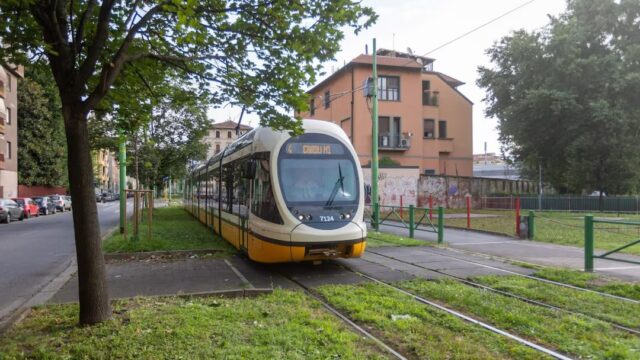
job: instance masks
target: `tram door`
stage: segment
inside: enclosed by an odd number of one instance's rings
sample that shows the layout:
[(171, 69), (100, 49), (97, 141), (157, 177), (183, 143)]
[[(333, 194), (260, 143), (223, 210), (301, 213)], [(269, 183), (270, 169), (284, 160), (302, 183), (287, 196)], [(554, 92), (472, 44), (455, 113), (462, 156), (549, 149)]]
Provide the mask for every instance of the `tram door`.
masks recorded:
[(250, 195), (250, 186), (252, 182), (249, 179), (243, 178), (241, 180), (241, 190), (239, 193), (239, 203), (240, 235), (240, 248), (244, 251), (248, 251), (248, 243), (249, 217)]

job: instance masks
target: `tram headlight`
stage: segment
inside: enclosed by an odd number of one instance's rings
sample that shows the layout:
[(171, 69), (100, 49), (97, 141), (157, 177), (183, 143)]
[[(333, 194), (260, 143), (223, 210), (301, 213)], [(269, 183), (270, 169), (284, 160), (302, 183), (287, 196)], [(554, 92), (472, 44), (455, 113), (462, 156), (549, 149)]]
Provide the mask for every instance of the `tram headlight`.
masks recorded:
[(305, 217), (305, 216), (301, 214), (297, 216), (298, 220), (303, 221), (304, 221)]
[(310, 215), (306, 215), (306, 220), (308, 221), (312, 220), (312, 216), (309, 214)]

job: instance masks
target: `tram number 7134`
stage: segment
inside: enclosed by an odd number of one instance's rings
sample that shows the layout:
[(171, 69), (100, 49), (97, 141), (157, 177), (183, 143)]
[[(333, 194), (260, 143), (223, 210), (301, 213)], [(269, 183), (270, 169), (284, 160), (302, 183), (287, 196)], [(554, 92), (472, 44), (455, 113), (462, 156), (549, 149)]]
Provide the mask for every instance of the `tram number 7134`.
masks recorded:
[(335, 221), (333, 216), (319, 216), (321, 222), (328, 222)]

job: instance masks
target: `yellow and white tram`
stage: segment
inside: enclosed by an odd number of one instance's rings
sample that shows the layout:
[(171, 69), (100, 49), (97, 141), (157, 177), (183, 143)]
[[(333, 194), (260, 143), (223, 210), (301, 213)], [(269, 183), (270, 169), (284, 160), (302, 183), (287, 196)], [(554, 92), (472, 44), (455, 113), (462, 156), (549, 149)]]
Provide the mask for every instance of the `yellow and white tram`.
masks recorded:
[(189, 175), (186, 183), (185, 206), (188, 211), (238, 249), (247, 253), (251, 260), (268, 263), (291, 262), (337, 258), (359, 257), (365, 250), (367, 229), (363, 220), (364, 196), (362, 171), (356, 154), (349, 140), (341, 128), (330, 122), (303, 119), (304, 134), (296, 137), (264, 127), (260, 127), (248, 132)]

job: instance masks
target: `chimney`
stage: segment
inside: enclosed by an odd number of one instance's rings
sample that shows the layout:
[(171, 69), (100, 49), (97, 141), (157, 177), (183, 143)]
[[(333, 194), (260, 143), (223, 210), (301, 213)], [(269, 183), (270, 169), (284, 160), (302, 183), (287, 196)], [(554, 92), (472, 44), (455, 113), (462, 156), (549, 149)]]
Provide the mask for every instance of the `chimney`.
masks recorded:
[(365, 44), (365, 55), (368, 55), (368, 44)]

